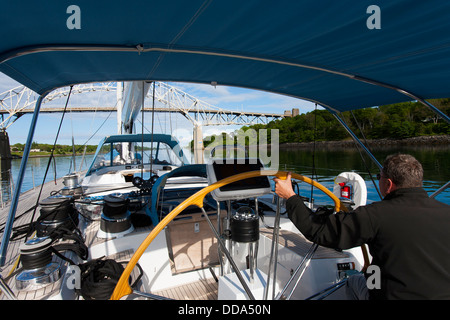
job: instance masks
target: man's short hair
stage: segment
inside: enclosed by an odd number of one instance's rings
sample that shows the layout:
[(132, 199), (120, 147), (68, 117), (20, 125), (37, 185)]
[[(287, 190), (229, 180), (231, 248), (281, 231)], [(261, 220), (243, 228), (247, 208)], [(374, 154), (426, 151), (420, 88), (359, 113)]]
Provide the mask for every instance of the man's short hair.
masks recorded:
[(387, 178), (391, 179), (394, 184), (399, 188), (404, 188), (421, 187), (423, 179), (423, 170), (422, 166), (419, 161), (412, 156), (407, 154), (395, 154), (387, 157), (384, 163), (382, 171)]

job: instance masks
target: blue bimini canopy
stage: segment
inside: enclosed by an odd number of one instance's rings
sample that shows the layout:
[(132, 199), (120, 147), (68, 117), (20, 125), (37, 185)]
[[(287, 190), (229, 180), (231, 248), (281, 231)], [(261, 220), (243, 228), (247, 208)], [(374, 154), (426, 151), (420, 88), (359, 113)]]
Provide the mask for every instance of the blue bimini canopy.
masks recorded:
[(450, 2), (441, 0), (420, 1), (402, 0), (376, 1), (356, 0), (306, 0), (292, 1), (234, 0), (102, 1), (76, 0), (30, 1), (3, 1), (0, 12), (0, 71), (40, 94), (44, 94), (58, 87), (89, 82), (147, 80), (188, 82), (235, 86), (267, 91), (313, 101), (333, 111), (342, 111), (399, 102), (450, 96)]

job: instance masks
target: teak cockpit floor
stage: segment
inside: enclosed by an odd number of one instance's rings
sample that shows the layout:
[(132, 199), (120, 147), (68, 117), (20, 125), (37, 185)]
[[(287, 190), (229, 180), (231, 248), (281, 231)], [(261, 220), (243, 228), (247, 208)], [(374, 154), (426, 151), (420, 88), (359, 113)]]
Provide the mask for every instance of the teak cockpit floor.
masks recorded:
[(157, 295), (176, 300), (217, 300), (218, 294), (218, 282), (216, 282), (214, 278), (210, 278), (197, 281), (183, 285), (154, 292), (155, 295)]

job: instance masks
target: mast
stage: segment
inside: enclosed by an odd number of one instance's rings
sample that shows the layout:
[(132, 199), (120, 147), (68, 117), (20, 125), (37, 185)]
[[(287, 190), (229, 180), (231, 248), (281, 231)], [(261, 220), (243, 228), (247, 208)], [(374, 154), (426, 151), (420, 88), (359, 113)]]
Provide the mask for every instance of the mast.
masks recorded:
[(142, 96), (146, 96), (150, 86), (150, 82), (140, 81), (134, 81), (130, 82), (126, 82), (124, 85), (123, 94), (123, 103), (121, 113), (120, 115), (118, 109), (118, 117), (121, 117), (123, 133), (127, 133), (129, 134), (133, 133), (134, 122), (140, 111), (143, 106)]
[(117, 82), (116, 97), (117, 95), (117, 134), (122, 134), (122, 118), (121, 118), (123, 107), (123, 82)]

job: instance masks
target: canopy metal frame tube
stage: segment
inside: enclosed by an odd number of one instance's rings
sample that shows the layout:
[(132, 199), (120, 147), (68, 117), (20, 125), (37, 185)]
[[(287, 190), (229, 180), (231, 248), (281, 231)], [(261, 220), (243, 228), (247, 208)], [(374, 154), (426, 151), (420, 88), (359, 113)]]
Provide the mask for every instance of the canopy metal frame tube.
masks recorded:
[[(15, 58), (31, 54), (46, 52), (73, 51), (87, 52), (91, 51), (100, 52), (134, 52), (139, 54), (149, 52), (176, 53), (224, 57), (245, 60), (257, 61), (283, 65), (319, 71), (327, 73), (342, 76), (357, 81), (393, 90), (412, 99), (420, 102), (437, 114), (448, 123), (450, 123), (450, 117), (445, 114), (423, 98), (409, 91), (391, 84), (331, 68), (311, 65), (293, 61), (277, 58), (262, 56), (239, 54), (235, 52), (203, 50), (186, 46), (179, 47), (171, 45), (167, 46), (152, 44), (120, 45), (85, 45), (81, 44), (77, 45), (69, 44), (54, 44), (52, 45), (37, 45), (13, 49), (0, 56), (0, 64)], [(298, 98), (310, 101), (319, 104), (333, 112), (338, 111), (332, 107), (314, 99), (296, 96)]]
[[(399, 93), (407, 96), (422, 103), (443, 118), (446, 122), (450, 123), (450, 117), (445, 114), (430, 103), (417, 95), (409, 91), (391, 84), (382, 82), (362, 76), (346, 72), (331, 68), (306, 64), (299, 62), (271, 57), (240, 54), (235, 52), (204, 50), (187, 46), (179, 46), (155, 44), (117, 45), (105, 45), (97, 44), (87, 45), (81, 44), (77, 45), (71, 44), (50, 44), (46, 45), (36, 45), (18, 48), (13, 49), (0, 55), (0, 64), (15, 58), (31, 54), (46, 52), (73, 51), (90, 52), (88, 51), (105, 52), (134, 52), (139, 54), (149, 52), (175, 53), (190, 54), (225, 57), (245, 60), (258, 61), (295, 67), (319, 71), (349, 78), (361, 82), (397, 91)], [(302, 98), (319, 104), (332, 111), (337, 112), (334, 108), (326, 105), (318, 101), (306, 98)]]
[(417, 100), (426, 106), (448, 123), (450, 124), (450, 117), (445, 114), (440, 110), (427, 101), (422, 99), (419, 99)]
[[(365, 152), (372, 160), (378, 167), (381, 170), (383, 167), (375, 157), (370, 151), (355, 134), (348, 126), (336, 113), (332, 112), (333, 115), (352, 137), (364, 150)], [(450, 118), (430, 103), (422, 99), (420, 99), (412, 95), (409, 96), (413, 97), (418, 99), (417, 100), (429, 108), (439, 116), (449, 123), (450, 123)], [(450, 186), (450, 181), (449, 181), (433, 193), (430, 197), (433, 198), (435, 197)]]
[(430, 198), (434, 198), (438, 195), (445, 190), (450, 187), (450, 181), (447, 182), (447, 183), (442, 186), (432, 194), (431, 193)]
[(378, 167), (381, 171), (382, 167), (382, 166), (380, 163), (372, 153), (367, 148), (362, 142), (355, 134), (347, 125), (336, 113), (332, 113), (333, 115), (338, 121), (346, 130), (352, 137), (354, 140), (356, 142), (363, 148), (366, 153), (373, 161)]
[(6, 259), (7, 251), (10, 237), (14, 221), (23, 180), (29, 155), (31, 148), (32, 143), (38, 117), (42, 101), (43, 101), (47, 93), (43, 93), (45, 94), (40, 95), (37, 101), (36, 100), (36, 104), (27, 139), (22, 158), (18, 176), (15, 187), (15, 189), (11, 203), (8, 218), (5, 225), (3, 237), (0, 250), (0, 266), (4, 266)]

